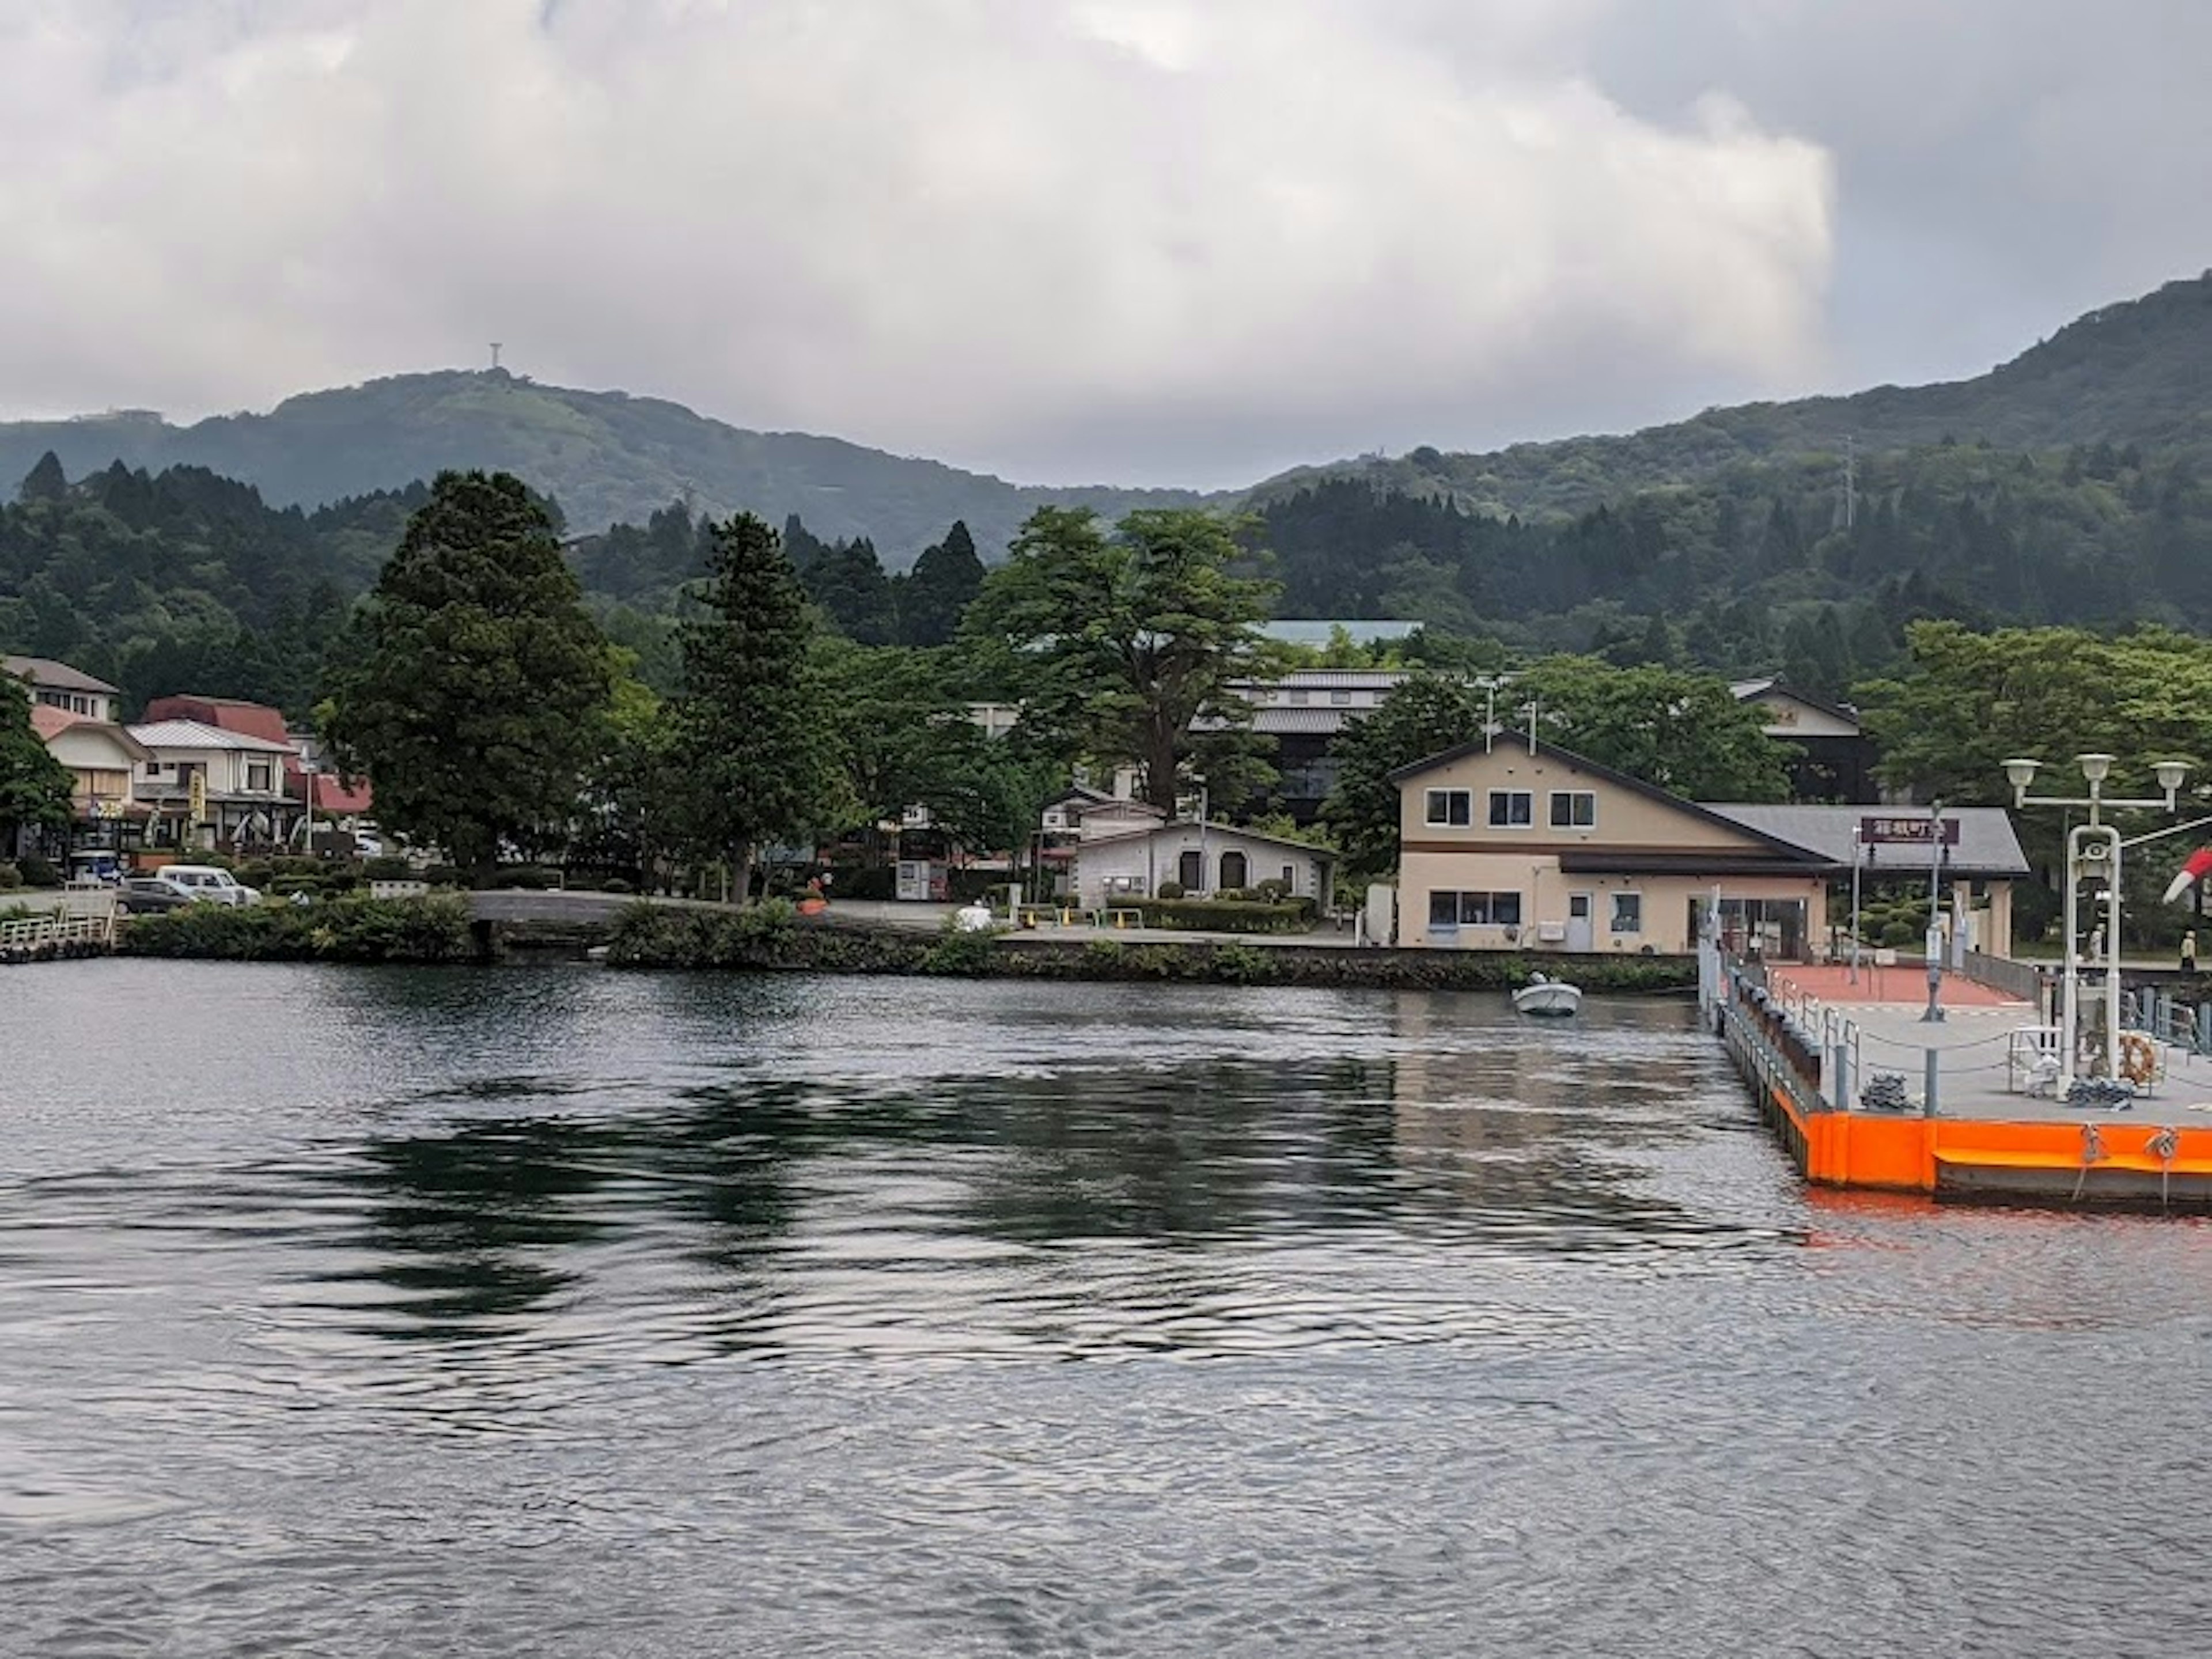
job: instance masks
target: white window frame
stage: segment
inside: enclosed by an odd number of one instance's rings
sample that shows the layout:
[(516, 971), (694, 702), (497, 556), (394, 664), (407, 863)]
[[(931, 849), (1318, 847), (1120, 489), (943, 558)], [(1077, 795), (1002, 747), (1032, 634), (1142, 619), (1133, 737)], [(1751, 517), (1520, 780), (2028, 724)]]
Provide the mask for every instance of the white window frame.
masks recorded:
[[(1439, 787), (1426, 790), (1425, 803), (1425, 823), (1440, 827), (1474, 827), (1472, 790)], [(1463, 815), (1455, 818), (1450, 815), (1455, 803)]]
[[(1609, 916), (1609, 932), (1616, 935), (1642, 935), (1642, 894), (1640, 890), (1615, 890), (1611, 896), (1612, 902)], [(1635, 914), (1632, 926), (1622, 927), (1621, 904), (1624, 900), (1634, 901)]]
[[(1556, 829), (1589, 829), (1595, 827), (1595, 795), (1593, 790), (1556, 789), (1550, 792), (1548, 810), (1550, 827)], [(1563, 803), (1566, 806), (1567, 817), (1563, 822), (1560, 814)], [(1579, 805), (1585, 815), (1577, 818), (1576, 812)]]
[[(1431, 890), (1429, 896), (1429, 931), (1455, 933), (1463, 927), (1517, 928), (1523, 925), (1526, 911), (1522, 894), (1517, 890)], [(1438, 919), (1438, 901), (1449, 900), (1449, 919)], [(1510, 915), (1500, 915), (1501, 909), (1510, 911)]]
[[(1534, 827), (1534, 791), (1527, 789), (1492, 788), (1487, 792), (1486, 827), (1506, 829), (1528, 829)], [(1513, 804), (1516, 801), (1522, 805), (1522, 816), (1516, 820), (1512, 815)], [(1504, 810), (1504, 816), (1500, 816), (1501, 802)]]

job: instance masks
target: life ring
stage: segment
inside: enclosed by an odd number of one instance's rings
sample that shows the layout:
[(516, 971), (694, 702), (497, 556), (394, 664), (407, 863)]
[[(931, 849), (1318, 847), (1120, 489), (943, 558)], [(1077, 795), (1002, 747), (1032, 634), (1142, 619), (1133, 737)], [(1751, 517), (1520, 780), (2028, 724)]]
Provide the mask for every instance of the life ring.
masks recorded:
[(2129, 1032), (2122, 1035), (2120, 1073), (2128, 1081), (2141, 1085), (2152, 1082), (2157, 1075), (2157, 1055), (2155, 1048), (2149, 1038), (2139, 1033)]

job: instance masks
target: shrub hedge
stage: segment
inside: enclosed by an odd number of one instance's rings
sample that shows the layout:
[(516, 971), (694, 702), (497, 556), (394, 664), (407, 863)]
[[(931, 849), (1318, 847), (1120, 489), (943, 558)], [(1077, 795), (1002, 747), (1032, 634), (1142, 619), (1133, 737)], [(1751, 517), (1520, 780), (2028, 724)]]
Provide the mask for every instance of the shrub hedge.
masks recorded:
[(317, 960), (358, 963), (444, 963), (470, 960), (476, 955), (468, 905), (458, 896), (436, 895), (409, 899), (378, 900), (354, 894), (303, 906), (281, 902), (251, 906), (199, 904), (127, 920), (118, 933), (118, 951), (125, 955), (252, 961)]

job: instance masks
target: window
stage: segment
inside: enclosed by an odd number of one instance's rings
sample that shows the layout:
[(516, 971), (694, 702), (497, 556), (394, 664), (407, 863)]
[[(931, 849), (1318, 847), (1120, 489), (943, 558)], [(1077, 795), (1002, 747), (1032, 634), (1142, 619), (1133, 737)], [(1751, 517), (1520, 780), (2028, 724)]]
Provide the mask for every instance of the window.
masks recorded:
[(1249, 885), (1249, 871), (1247, 856), (1242, 851), (1231, 850), (1223, 854), (1219, 860), (1220, 886), (1224, 889), (1241, 890)]
[(269, 763), (249, 763), (246, 770), (246, 788), (250, 791), (268, 791), (271, 786), (271, 773)]
[(1195, 849), (1183, 850), (1178, 859), (1177, 880), (1188, 894), (1196, 896), (1203, 892), (1204, 871), (1202, 854)]
[(1430, 896), (1430, 928), (1446, 931), (1462, 927), (1519, 927), (1522, 920), (1522, 895), (1517, 891), (1498, 892), (1432, 890)]
[(1634, 892), (1620, 892), (1613, 895), (1611, 931), (1615, 933), (1641, 933), (1641, 895)]
[(1352, 701), (1350, 690), (1335, 690), (1331, 692), (1330, 700), (1333, 706), (1349, 706)]
[(1552, 791), (1550, 796), (1550, 825), (1556, 828), (1593, 828), (1595, 822), (1595, 796), (1592, 791)]
[(1309, 692), (1303, 689), (1291, 689), (1287, 695), (1287, 702), (1292, 705), (1305, 705), (1309, 700)]
[(1294, 865), (1285, 864), (1281, 866), (1280, 878), (1287, 890), (1294, 891), (1296, 887), (1296, 872)]
[(1467, 790), (1431, 789), (1425, 792), (1425, 820), (1428, 824), (1464, 826), (1471, 824), (1471, 792)]
[(1488, 796), (1488, 823), (1493, 827), (1526, 827), (1533, 823), (1533, 797), (1531, 792), (1524, 790), (1491, 790)]

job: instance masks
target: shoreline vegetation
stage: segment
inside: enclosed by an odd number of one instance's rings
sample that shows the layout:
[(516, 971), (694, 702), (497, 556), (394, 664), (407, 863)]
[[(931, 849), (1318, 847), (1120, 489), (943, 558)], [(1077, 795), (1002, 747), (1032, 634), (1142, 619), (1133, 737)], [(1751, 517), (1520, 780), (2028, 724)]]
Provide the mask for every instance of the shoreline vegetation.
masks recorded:
[[(1525, 983), (1537, 966), (1560, 967), (1559, 957), (1304, 945), (1278, 935), (1267, 943), (1201, 939), (1175, 940), (1068, 939), (1020, 931), (934, 932), (805, 915), (780, 899), (732, 909), (676, 908), (638, 902), (607, 924), (564, 924), (550, 932), (474, 919), (465, 896), (440, 894), (391, 900), (350, 894), (308, 905), (200, 906), (128, 921), (118, 936), (118, 954), (174, 959), (428, 965), (485, 963), (538, 945), (577, 956), (602, 945), (609, 968), (637, 971), (719, 971), (1024, 979), (1080, 982), (1176, 982), (1219, 985), (1506, 991)], [(1689, 957), (1573, 957), (1566, 971), (1591, 994), (1662, 994), (1693, 988), (1696, 963)]]

